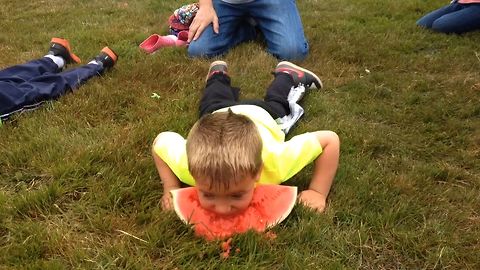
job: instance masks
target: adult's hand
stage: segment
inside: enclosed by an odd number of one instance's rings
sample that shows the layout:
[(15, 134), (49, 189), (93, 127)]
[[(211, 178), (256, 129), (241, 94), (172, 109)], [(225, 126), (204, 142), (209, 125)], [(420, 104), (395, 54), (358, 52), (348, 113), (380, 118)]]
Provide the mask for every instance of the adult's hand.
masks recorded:
[(213, 29), (215, 33), (219, 34), (219, 27), (218, 18), (212, 3), (211, 0), (204, 1), (200, 1), (200, 7), (189, 28), (188, 38), (187, 43), (198, 39), (206, 27), (213, 23)]

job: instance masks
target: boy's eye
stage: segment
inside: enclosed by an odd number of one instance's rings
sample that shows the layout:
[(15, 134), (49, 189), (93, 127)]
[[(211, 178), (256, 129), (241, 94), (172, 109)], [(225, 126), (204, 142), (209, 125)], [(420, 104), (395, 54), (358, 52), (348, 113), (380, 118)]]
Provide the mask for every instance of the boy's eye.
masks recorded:
[(238, 194), (233, 194), (230, 196), (234, 199), (240, 199), (244, 196), (243, 195), (242, 193)]
[(214, 195), (210, 193), (203, 193), (203, 197), (207, 198), (208, 199), (214, 198)]

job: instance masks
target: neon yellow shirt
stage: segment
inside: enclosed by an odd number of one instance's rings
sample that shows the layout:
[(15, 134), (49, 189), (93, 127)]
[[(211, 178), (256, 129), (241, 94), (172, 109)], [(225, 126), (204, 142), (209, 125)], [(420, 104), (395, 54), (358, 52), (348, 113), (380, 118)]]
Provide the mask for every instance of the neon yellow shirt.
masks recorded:
[[(237, 105), (219, 110), (212, 113), (226, 111), (230, 109), (235, 113), (244, 115), (248, 117), (255, 123), (263, 142), (262, 154), (263, 166), (259, 182), (262, 184), (279, 184), (287, 180), (292, 177), (307, 165), (315, 160), (322, 152), (322, 148), (318, 141), (317, 137), (312, 133), (306, 133), (295, 136), (289, 140), (285, 142), (285, 135), (272, 117), (263, 108), (252, 105)], [(183, 183), (194, 186), (196, 182), (189, 172), (186, 150), (186, 140), (180, 135), (174, 132), (162, 132), (157, 136), (154, 148), (155, 153), (164, 161), (179, 179)]]

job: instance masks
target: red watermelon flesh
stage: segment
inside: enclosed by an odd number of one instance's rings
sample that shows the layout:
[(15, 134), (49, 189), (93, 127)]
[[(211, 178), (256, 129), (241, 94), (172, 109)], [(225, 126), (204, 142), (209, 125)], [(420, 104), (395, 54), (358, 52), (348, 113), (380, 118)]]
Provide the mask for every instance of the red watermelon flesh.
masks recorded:
[(206, 238), (208, 240), (220, 239), (228, 237), (234, 234), (246, 232), (251, 229), (260, 232), (272, 227), (285, 219), (291, 211), (296, 201), (297, 193), (297, 187), (277, 185), (259, 185), (255, 187), (252, 201), (247, 209), (241, 213), (234, 216), (222, 216), (204, 209), (200, 206), (197, 191), (195, 187), (184, 188), (171, 191), (173, 198), (174, 207), (177, 214), (184, 223), (193, 225), (196, 235)]

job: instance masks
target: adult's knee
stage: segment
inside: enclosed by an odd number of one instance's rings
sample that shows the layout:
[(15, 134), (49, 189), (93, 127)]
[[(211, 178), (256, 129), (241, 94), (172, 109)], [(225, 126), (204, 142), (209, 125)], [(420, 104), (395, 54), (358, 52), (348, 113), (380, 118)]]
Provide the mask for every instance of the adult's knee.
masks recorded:
[(286, 44), (278, 47), (270, 51), (276, 57), (281, 60), (301, 60), (305, 59), (308, 54), (308, 45), (306, 42), (301, 44), (300, 43), (296, 44)]
[(462, 33), (466, 31), (454, 23), (448, 20), (444, 20), (441, 18), (434, 21), (431, 28), (433, 31), (445, 33)]
[(189, 57), (203, 57), (208, 58), (213, 57), (219, 54), (216, 49), (210, 46), (206, 46), (205, 44), (198, 42), (193, 42), (189, 44), (188, 49), (188, 53)]
[(426, 17), (423, 17), (416, 22), (416, 25), (420, 27), (427, 28), (431, 28), (433, 23), (433, 20), (430, 19), (425, 16)]
[(203, 57), (205, 53), (205, 49), (199, 46), (194, 43), (190, 43), (190, 45), (188, 47), (188, 53), (189, 57)]

